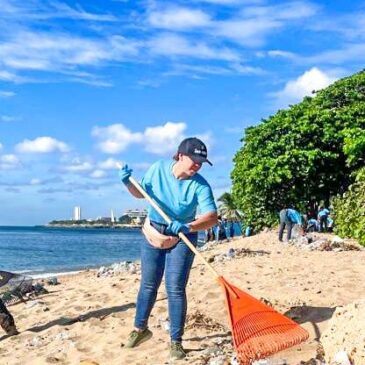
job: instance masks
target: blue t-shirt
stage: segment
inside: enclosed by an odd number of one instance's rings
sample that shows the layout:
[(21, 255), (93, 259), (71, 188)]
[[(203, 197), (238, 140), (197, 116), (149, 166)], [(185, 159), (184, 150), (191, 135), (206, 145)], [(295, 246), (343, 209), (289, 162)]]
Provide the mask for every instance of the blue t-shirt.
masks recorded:
[(330, 213), (328, 209), (325, 208), (323, 209), (318, 212), (318, 216), (320, 217), (324, 216), (328, 216), (329, 212)]
[(295, 224), (302, 224), (302, 218), (299, 212), (294, 209), (287, 209), (287, 216), (290, 221), (291, 222)]
[[(151, 197), (172, 220), (178, 220), (183, 223), (189, 223), (195, 219), (197, 209), (199, 206), (200, 214), (204, 214), (210, 212), (216, 212), (217, 208), (214, 199), (211, 187), (205, 179), (198, 173), (187, 179), (178, 179), (173, 175), (172, 168), (176, 161), (160, 160), (155, 163), (150, 167), (141, 181), (141, 185)], [(149, 206), (148, 211), (148, 215), (151, 220), (159, 223), (166, 224), (164, 220), (155, 209)]]

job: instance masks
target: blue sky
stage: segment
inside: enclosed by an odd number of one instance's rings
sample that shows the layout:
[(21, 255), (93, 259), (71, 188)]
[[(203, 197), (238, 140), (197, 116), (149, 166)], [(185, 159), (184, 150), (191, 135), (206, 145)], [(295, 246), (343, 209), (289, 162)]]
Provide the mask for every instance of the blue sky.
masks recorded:
[(258, 123), (281, 108), (300, 101), (305, 96), (363, 68), (365, 56), (365, 1), (311, 1), (220, 0), (132, 1), (125, 0), (83, 1), (0, 0), (0, 225), (44, 224), (53, 219), (70, 219), (74, 205), (81, 205), (84, 219), (109, 215), (112, 208), (118, 216), (126, 209), (145, 206), (143, 202), (131, 198), (119, 184), (115, 161), (128, 162), (137, 178), (141, 177), (150, 164), (159, 158), (170, 158), (181, 139), (187, 136), (197, 136), (206, 141), (214, 167), (204, 166), (201, 173), (211, 182), (216, 197), (229, 190), (233, 156), (239, 148), (244, 128)]

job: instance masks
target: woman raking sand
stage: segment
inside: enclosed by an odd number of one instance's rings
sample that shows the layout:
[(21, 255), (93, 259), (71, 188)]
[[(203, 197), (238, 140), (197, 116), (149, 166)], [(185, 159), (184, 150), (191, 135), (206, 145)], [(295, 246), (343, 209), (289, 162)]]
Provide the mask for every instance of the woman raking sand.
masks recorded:
[[(217, 224), (217, 210), (210, 185), (198, 172), (205, 162), (212, 165), (207, 158), (207, 149), (204, 143), (196, 138), (187, 138), (181, 142), (172, 160), (161, 160), (153, 164), (148, 170), (140, 183), (144, 189), (172, 219), (171, 223), (167, 225), (164, 220), (153, 207), (148, 207), (148, 215), (143, 230), (147, 240), (141, 246), (141, 282), (137, 300), (134, 328), (127, 339), (126, 347), (133, 348), (152, 337), (152, 333), (148, 328), (148, 320), (156, 299), (158, 289), (165, 273), (165, 278), (170, 324), (170, 359), (181, 359), (186, 356), (182, 344), (187, 308), (186, 287), (194, 257), (194, 254), (178, 236), (180, 232), (184, 233), (195, 246), (197, 243), (198, 231), (207, 229)], [(143, 198), (142, 194), (128, 181), (133, 171), (126, 164), (119, 172), (120, 178), (134, 197)], [(195, 217), (199, 207), (199, 217)]]

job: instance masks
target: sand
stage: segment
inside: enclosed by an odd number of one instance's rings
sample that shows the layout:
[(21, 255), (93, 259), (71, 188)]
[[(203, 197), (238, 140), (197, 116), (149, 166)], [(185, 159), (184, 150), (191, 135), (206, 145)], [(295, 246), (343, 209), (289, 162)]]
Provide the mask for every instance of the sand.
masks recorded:
[[(167, 330), (167, 303), (164, 286), (161, 286), (149, 324), (154, 337), (133, 350), (122, 347), (133, 325), (136, 297), (139, 285), (139, 273), (124, 273), (109, 277), (97, 277), (96, 271), (92, 270), (74, 275), (58, 277), (60, 284), (55, 286), (45, 285), (49, 292), (25, 303), (16, 304), (9, 307), (15, 318), (20, 334), (13, 337), (0, 336), (0, 365), (79, 364), (87, 360), (102, 365), (154, 365), (169, 364), (168, 352), (169, 338)], [(347, 305), (365, 297), (365, 251), (326, 252), (306, 250), (278, 242), (276, 232), (269, 232), (220, 244), (202, 253), (210, 261), (215, 255), (228, 253), (229, 248), (246, 249), (241, 256), (212, 263), (216, 270), (233, 284), (298, 321), (311, 335), (307, 342), (276, 354), (272, 359), (286, 359), (288, 364), (295, 365), (316, 357), (318, 349), (318, 341), (338, 307)], [(215, 357), (224, 356), (230, 359), (232, 355), (232, 347), (224, 301), (221, 289), (204, 265), (196, 257), (188, 286), (189, 316), (184, 337), (184, 345), (189, 352), (186, 360), (173, 362), (177, 364), (191, 364), (198, 365), (209, 364)]]

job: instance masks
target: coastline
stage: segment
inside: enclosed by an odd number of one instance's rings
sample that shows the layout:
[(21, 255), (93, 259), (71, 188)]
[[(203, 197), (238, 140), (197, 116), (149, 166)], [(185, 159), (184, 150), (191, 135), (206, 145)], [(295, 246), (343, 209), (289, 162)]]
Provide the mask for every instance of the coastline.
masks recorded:
[(121, 224), (115, 224), (111, 225), (107, 224), (47, 224), (43, 226), (37, 226), (35, 227), (54, 228), (85, 228), (90, 229), (94, 228), (97, 229), (101, 228), (112, 229), (123, 229), (127, 228), (132, 229), (141, 229), (143, 225)]
[[(164, 283), (160, 287), (149, 325), (153, 333), (152, 339), (138, 347), (137, 351), (121, 347), (133, 325), (136, 298), (140, 281), (139, 269), (131, 271), (116, 271), (109, 275), (98, 275), (99, 269), (91, 269), (68, 275), (58, 275), (59, 286), (45, 286), (49, 293), (30, 301), (9, 306), (21, 333), (13, 338), (1, 337), (0, 355), (4, 364), (13, 365), (79, 364), (84, 360), (92, 360), (101, 365), (118, 365), (123, 364), (140, 365), (165, 364), (168, 360), (169, 333), (165, 329), (168, 323), (167, 303)], [(281, 313), (290, 314), (309, 332), (310, 338), (307, 342), (274, 355), (273, 359), (286, 359), (288, 365), (296, 365), (317, 356), (318, 342), (316, 338), (326, 331), (335, 309), (352, 303), (360, 298), (364, 298), (365, 284), (362, 279), (365, 275), (365, 251), (309, 251), (277, 241), (277, 233), (273, 231), (210, 246), (201, 253), (222, 276), (256, 298), (270, 304)], [(187, 363), (194, 365), (208, 364), (210, 360), (225, 355), (229, 362), (234, 356), (222, 290), (200, 260), (195, 259), (187, 289), (188, 303), (188, 317), (183, 345), (188, 349)], [(238, 253), (231, 259), (226, 253), (232, 248)]]

